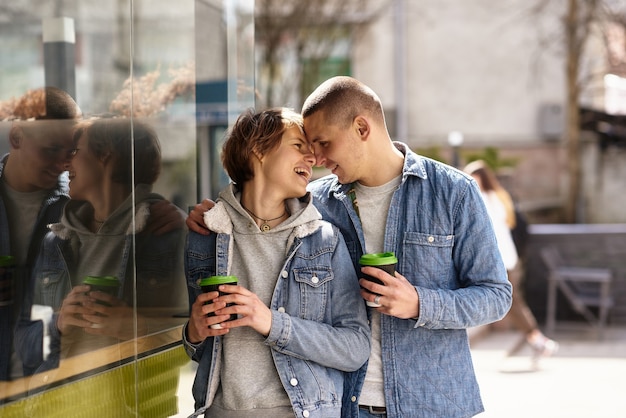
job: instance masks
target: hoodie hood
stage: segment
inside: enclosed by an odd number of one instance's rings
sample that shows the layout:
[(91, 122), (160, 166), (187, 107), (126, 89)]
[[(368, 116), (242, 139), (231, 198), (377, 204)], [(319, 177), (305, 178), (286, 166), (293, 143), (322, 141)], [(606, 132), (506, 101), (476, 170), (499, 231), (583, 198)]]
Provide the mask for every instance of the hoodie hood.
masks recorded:
[(241, 193), (235, 192), (234, 184), (231, 184), (221, 192), (215, 206), (204, 214), (205, 225), (212, 231), (218, 233), (231, 234), (235, 231), (241, 234), (266, 234), (272, 231), (278, 232), (289, 229), (293, 231), (290, 238), (290, 243), (295, 238), (301, 238), (311, 234), (321, 227), (321, 215), (314, 206), (309, 193), (300, 198), (288, 199), (286, 203), (290, 214), (289, 218), (268, 232), (263, 232), (257, 228), (247, 228), (250, 223), (255, 224), (254, 220), (246, 210), (240, 204)]
[[(151, 193), (151, 185), (140, 184), (135, 187), (135, 223), (132, 222), (133, 206), (133, 198), (132, 194), (107, 218), (98, 232), (101, 235), (127, 235), (133, 233), (140, 233), (146, 226), (150, 213), (149, 208), (151, 204), (165, 198), (155, 193)], [(60, 222), (49, 225), (50, 230), (61, 239), (68, 239), (74, 233), (80, 235), (95, 234), (89, 229), (88, 225), (93, 215), (93, 209), (90, 203), (85, 201), (71, 200), (65, 206)]]

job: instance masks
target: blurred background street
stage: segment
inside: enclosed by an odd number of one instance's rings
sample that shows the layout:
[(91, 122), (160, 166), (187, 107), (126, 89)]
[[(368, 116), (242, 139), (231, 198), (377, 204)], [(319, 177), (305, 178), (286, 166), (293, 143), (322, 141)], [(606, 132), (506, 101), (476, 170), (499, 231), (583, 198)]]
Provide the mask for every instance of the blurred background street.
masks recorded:
[(521, 335), (513, 330), (481, 332), (472, 338), (472, 353), (486, 411), (478, 418), (611, 418), (626, 417), (626, 398), (624, 394), (626, 387), (626, 327), (608, 327), (604, 339), (598, 340), (590, 327), (582, 324), (577, 328), (558, 330), (552, 337), (560, 343), (559, 351), (554, 357), (541, 359), (537, 368), (533, 367), (530, 348), (526, 347), (515, 356), (507, 357), (505, 353), (519, 341)]

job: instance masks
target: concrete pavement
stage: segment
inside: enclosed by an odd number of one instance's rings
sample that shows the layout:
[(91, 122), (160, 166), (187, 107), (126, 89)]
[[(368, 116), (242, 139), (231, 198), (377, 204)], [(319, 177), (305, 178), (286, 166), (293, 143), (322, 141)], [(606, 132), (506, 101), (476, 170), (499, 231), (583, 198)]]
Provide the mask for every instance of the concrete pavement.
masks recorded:
[(559, 352), (554, 357), (542, 359), (535, 368), (530, 358), (531, 351), (527, 346), (515, 356), (507, 357), (506, 352), (518, 342), (521, 335), (513, 331), (495, 331), (483, 332), (472, 338), (472, 353), (486, 411), (477, 417), (482, 418), (626, 418), (626, 327), (610, 327), (601, 341), (588, 327), (582, 324), (577, 327), (559, 331), (552, 337), (560, 343)]
[[(476, 418), (626, 418), (626, 327), (609, 327), (604, 339), (599, 341), (587, 326), (583, 325), (569, 330), (560, 330), (553, 336), (560, 344), (559, 352), (553, 357), (541, 359), (536, 369), (530, 359), (531, 350), (527, 347), (514, 356), (507, 358), (505, 353), (519, 341), (520, 335), (514, 331), (493, 330), (489, 327), (480, 327), (469, 330), (474, 365), (480, 386), (486, 411)], [(193, 399), (191, 395), (191, 386), (195, 372), (195, 365), (190, 363), (181, 369), (181, 379), (179, 383), (179, 412), (175, 417), (179, 418), (186, 417), (193, 412)]]

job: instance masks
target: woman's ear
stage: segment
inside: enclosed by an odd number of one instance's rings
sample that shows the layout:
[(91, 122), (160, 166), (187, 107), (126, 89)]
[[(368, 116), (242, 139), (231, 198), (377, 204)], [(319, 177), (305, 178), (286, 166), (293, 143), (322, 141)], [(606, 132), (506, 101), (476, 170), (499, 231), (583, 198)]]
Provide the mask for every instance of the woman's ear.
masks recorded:
[(110, 152), (106, 152), (99, 156), (99, 160), (103, 163), (105, 164), (109, 162), (111, 159), (111, 154)]
[(255, 147), (252, 151), (252, 153), (261, 164), (263, 161), (263, 156)]
[(24, 133), (22, 129), (22, 128), (19, 127), (14, 125), (10, 130), (9, 135), (9, 140), (11, 148), (15, 149), (19, 149), (21, 145), (21, 143), (24, 137)]

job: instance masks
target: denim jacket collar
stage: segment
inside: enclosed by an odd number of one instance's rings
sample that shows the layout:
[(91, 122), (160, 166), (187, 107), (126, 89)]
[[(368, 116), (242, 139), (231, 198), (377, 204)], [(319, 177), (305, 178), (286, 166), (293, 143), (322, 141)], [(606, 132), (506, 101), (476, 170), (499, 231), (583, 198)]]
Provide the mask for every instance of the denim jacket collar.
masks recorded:
[[(404, 182), (408, 176), (415, 176), (423, 179), (427, 179), (427, 173), (422, 157), (417, 154), (412, 152), (408, 152), (409, 150), (408, 146), (402, 142), (394, 141), (393, 144), (404, 156), (404, 161), (402, 173), (402, 182)], [(353, 184), (345, 184), (339, 183), (335, 178), (335, 184), (328, 189), (329, 197), (333, 195), (337, 196), (343, 194), (348, 194)]]

